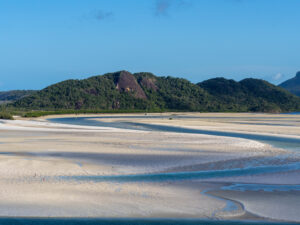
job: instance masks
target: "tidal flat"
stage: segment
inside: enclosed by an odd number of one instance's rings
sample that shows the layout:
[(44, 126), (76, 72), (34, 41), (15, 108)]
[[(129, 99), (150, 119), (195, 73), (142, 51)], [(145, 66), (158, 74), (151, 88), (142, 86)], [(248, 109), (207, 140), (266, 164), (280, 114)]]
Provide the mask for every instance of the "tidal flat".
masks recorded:
[(30, 217), (73, 218), (154, 218), (193, 219), (224, 220), (279, 222), (283, 224), (289, 222), (300, 222), (299, 211), (300, 203), (300, 115), (290, 114), (210, 113), (160, 113), (158, 114), (128, 114), (62, 115), (31, 119), (18, 118), (14, 121), (0, 120), (0, 216), (17, 218)]

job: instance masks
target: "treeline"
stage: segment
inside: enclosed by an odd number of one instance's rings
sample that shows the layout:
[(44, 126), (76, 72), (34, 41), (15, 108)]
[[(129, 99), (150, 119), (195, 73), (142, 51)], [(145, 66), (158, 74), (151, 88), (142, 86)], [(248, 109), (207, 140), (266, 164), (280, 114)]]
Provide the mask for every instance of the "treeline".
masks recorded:
[(198, 85), (204, 89), (216, 98), (219, 103), (218, 111), (229, 111), (252, 112), (280, 112), (299, 111), (299, 97), (298, 97), (283, 89), (279, 87), (273, 85), (264, 80), (248, 78), (243, 80), (239, 82), (222, 78), (215, 78), (203, 82)]
[(0, 119), (4, 119), (13, 120), (13, 115), (9, 112), (4, 111), (0, 111)]
[[(38, 117), (52, 115), (72, 114), (86, 114), (109, 113), (145, 113), (145, 111), (143, 110), (57, 110), (55, 111), (33, 111), (23, 112), (22, 115), (24, 117)], [(150, 111), (153, 112), (160, 113), (165, 111)]]
[(36, 92), (37, 91), (31, 90), (14, 90), (10, 91), (0, 91), (0, 101), (6, 102), (10, 101), (14, 101), (30, 95)]

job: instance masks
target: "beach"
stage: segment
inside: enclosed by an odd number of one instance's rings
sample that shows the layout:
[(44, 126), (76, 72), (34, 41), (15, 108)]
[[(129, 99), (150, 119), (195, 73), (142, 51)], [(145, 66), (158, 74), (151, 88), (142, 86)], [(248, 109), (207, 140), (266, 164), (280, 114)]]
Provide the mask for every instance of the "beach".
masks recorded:
[[(0, 125), (0, 216), (27, 217), (66, 217), (119, 218), (178, 218), (245, 219), (300, 222), (300, 217), (296, 211), (299, 206), (300, 191), (296, 185), (300, 185), (299, 149), (300, 143), (300, 115), (277, 114), (195, 113), (166, 113), (162, 114), (123, 114), (61, 115), (31, 119), (17, 118), (13, 121), (1, 120)], [(227, 190), (222, 187), (240, 183), (262, 185), (277, 185), (273, 191), (258, 190)], [(276, 188), (281, 185), (292, 185), (291, 189), (282, 191)], [(218, 131), (224, 133), (210, 133)]]

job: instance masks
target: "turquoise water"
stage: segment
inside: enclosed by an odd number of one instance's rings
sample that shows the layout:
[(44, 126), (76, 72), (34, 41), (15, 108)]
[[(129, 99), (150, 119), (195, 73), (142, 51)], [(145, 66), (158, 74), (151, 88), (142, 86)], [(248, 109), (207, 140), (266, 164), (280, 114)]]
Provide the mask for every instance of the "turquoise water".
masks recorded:
[[(271, 173), (286, 172), (300, 169), (300, 162), (296, 163), (280, 165), (256, 166), (249, 166), (244, 168), (207, 171), (183, 172), (171, 173), (149, 174), (128, 175), (114, 176), (76, 176), (60, 177), (60, 179), (83, 181), (104, 182), (104, 181), (127, 182), (155, 182), (190, 179), (206, 179), (217, 178), (232, 177)], [(107, 117), (71, 117), (69, 118), (62, 118), (50, 119), (51, 122), (56, 122), (60, 123), (93, 126), (115, 127), (119, 128), (141, 130), (163, 131), (181, 133), (203, 134), (250, 139), (270, 143), (278, 147), (291, 148), (297, 152), (300, 150), (300, 139), (295, 138), (268, 136), (270, 135), (251, 134), (217, 131), (211, 131), (178, 127), (140, 123), (116, 122), (109, 122), (109, 123), (93, 120), (96, 118), (109, 118)], [(145, 118), (145, 116), (127, 116), (130, 118)], [(165, 118), (162, 116), (155, 116), (159, 118)], [(125, 117), (116, 117), (119, 118), (127, 118)], [(111, 118), (116, 118), (113, 115)]]
[(300, 191), (300, 185), (280, 185), (254, 184), (233, 184), (228, 186), (222, 187), (222, 190), (226, 190), (243, 191), (241, 192), (248, 191), (260, 191), (271, 192), (278, 191), (282, 192), (291, 191)]
[(297, 223), (280, 222), (278, 223), (274, 222), (256, 221), (257, 222), (251, 221), (234, 221), (210, 220), (188, 219), (142, 219), (136, 218), (128, 219), (106, 218), (108, 219), (96, 218), (81, 218), (83, 219), (77, 218), (18, 218), (0, 218), (0, 224), (3, 225), (78, 225), (82, 224), (89, 225), (121, 225), (119, 224), (126, 225), (158, 225), (293, 225)]
[(289, 113), (281, 113), (283, 114), (296, 115), (300, 115), (300, 112), (293, 112)]
[[(56, 179), (61, 179), (66, 181), (83, 182), (157, 182), (176, 181), (197, 179), (198, 180), (207, 180), (215, 178), (220, 178), (244, 176), (249, 176), (261, 174), (267, 174), (300, 170), (300, 162), (280, 165), (250, 166), (244, 168), (204, 171), (183, 172), (169, 173), (143, 174), (108, 176), (64, 176), (56, 177)], [(201, 134), (230, 137), (242, 138), (259, 141), (271, 144), (277, 147), (281, 147), (294, 150), (298, 155), (300, 148), (300, 139), (283, 137), (276, 137), (268, 135), (251, 134), (217, 131), (212, 131), (160, 125), (155, 125), (143, 123), (121, 122), (105, 122), (92, 120), (96, 118), (118, 118), (122, 119), (131, 118), (167, 118), (162, 116), (155, 116), (151, 117), (139, 116), (117, 117), (113, 116), (111, 117), (77, 117), (49, 119), (49, 121), (53, 122), (76, 125), (108, 127), (139, 130), (147, 130), (161, 132), (171, 132), (182, 133)], [(262, 224), (269, 225), (297, 224), (295, 223), (280, 223), (244, 221), (230, 221), (208, 220), (176, 219), (90, 219), (92, 220), (82, 219), (58, 220), (54, 219), (55, 224), (124, 224), (128, 225), (141, 224), (179, 224), (232, 225)], [(300, 190), (300, 185), (277, 185), (255, 184), (231, 184), (222, 188), (223, 190), (240, 191), (296, 191), (298, 194)], [(237, 209), (237, 205), (233, 201), (227, 200), (226, 206), (222, 211), (233, 211)], [(38, 224), (39, 220), (35, 220), (33, 224)], [(42, 224), (51, 224), (51, 221), (47, 223), (39, 223)]]
[(132, 125), (139, 126), (152, 130), (169, 132), (184, 133), (201, 134), (218, 136), (229, 137), (241, 138), (253, 140), (266, 142), (267, 143), (271, 143), (275, 145), (277, 144), (292, 145), (295, 147), (299, 147), (300, 150), (300, 139), (296, 138), (282, 137), (267, 135), (255, 134), (239, 133), (223, 131), (215, 131), (196, 129), (177, 127), (162, 125), (147, 124), (141, 123), (127, 123)]
[(244, 176), (262, 174), (291, 171), (300, 169), (300, 163), (294, 163), (292, 164), (288, 164), (276, 166), (264, 166), (252, 167), (237, 169), (227, 169), (223, 170), (203, 171), (185, 172), (167, 173), (145, 174), (124, 175), (106, 176), (91, 176), (87, 175), (83, 176), (61, 176), (57, 179), (80, 181), (105, 182), (158, 182), (173, 181), (191, 179), (205, 179), (220, 178), (229, 177)]
[[(109, 127), (128, 129), (141, 130), (145, 130), (169, 132), (182, 133), (201, 134), (219, 136), (241, 138), (253, 140), (260, 141), (271, 144), (277, 147), (284, 147), (294, 151), (299, 152), (300, 150), (300, 138), (294, 138), (273, 136), (269, 135), (253, 134), (237, 133), (233, 132), (217, 131), (212, 131), (199, 129), (195, 129), (162, 125), (147, 124), (143, 123), (121, 122), (105, 122), (93, 120), (93, 119), (98, 118), (107, 118), (105, 117), (71, 117), (67, 118), (61, 118), (49, 119), (49, 121), (58, 123), (78, 125), (92, 126)], [(135, 118), (134, 116), (129, 118)]]

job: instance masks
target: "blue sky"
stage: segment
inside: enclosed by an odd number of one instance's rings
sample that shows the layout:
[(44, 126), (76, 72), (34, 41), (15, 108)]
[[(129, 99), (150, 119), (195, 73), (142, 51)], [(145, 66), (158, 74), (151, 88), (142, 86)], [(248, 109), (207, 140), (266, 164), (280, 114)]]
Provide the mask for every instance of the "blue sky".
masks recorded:
[(295, 75), (300, 68), (299, 54), (300, 50), (300, 0), (38, 0), (0, 0), (0, 90), (21, 89), (41, 89), (53, 83), (72, 78), (79, 79), (91, 76), (125, 69), (131, 72), (147, 71), (162, 76), (169, 75), (186, 78), (193, 82), (197, 82), (218, 76), (240, 80), (247, 77), (252, 77), (264, 79), (276, 84)]

